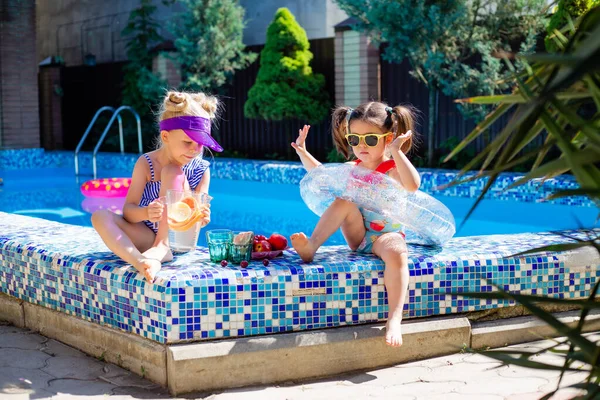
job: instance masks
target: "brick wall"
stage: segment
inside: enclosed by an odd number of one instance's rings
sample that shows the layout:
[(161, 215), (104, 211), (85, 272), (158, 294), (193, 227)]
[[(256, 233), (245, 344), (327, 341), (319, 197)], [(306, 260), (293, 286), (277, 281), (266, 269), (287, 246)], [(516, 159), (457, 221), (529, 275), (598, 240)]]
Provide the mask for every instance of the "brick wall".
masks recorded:
[(154, 73), (156, 73), (160, 76), (167, 81), (168, 87), (169, 89), (178, 87), (181, 83), (181, 74), (177, 65), (170, 59), (163, 54), (159, 54), (153, 58), (153, 64), (152, 68)]
[(0, 0), (0, 148), (23, 148), (40, 147), (40, 142), (38, 95), (38, 80), (37, 73), (35, 0)]

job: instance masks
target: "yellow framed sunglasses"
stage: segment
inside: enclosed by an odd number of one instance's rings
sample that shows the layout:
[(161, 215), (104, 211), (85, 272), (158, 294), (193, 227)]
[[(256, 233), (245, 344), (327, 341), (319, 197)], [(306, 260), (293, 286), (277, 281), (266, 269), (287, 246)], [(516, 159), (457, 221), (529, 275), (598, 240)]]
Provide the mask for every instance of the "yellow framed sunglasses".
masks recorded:
[(374, 147), (378, 145), (381, 138), (392, 134), (392, 132), (386, 132), (388, 133), (380, 134), (370, 133), (362, 135), (354, 134), (350, 133), (345, 135), (345, 137), (349, 145), (353, 147), (359, 146), (361, 141), (364, 141), (365, 145), (369, 147)]

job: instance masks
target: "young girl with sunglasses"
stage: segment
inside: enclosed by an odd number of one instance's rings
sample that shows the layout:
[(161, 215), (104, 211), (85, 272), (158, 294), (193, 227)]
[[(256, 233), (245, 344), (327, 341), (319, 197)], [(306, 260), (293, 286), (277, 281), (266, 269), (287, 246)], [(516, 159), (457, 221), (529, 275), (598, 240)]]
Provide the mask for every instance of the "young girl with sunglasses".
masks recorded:
[[(173, 256), (169, 247), (167, 215), (164, 202), (160, 200), (169, 189), (186, 190), (208, 193), (210, 181), (209, 162), (203, 159), (204, 146), (216, 151), (223, 151), (222, 147), (211, 137), (211, 125), (216, 116), (218, 104), (217, 98), (200, 93), (168, 92), (164, 100), (159, 115), (160, 137), (160, 146), (157, 150), (141, 155), (133, 168), (131, 185), (128, 191), (123, 210), (123, 217), (106, 210), (96, 211), (92, 216), (92, 224), (108, 248), (126, 262), (134, 266), (151, 284), (161, 268), (161, 263), (171, 261)], [(199, 221), (203, 227), (210, 222), (210, 210), (208, 205), (202, 205), (203, 218)]]
[[(388, 297), (389, 313), (386, 328), (386, 344), (393, 346), (402, 346), (401, 323), (409, 278), (407, 248), (402, 227), (385, 222), (384, 218), (373, 212), (360, 208), (352, 202), (337, 198), (323, 214), (310, 237), (301, 232), (291, 235), (292, 245), (304, 262), (311, 262), (317, 250), (327, 239), (341, 227), (343, 236), (352, 250), (365, 253), (373, 253), (385, 262), (384, 281)], [(339, 107), (334, 111), (332, 119), (332, 137), (337, 150), (349, 160), (351, 150), (355, 160), (348, 163), (386, 174), (398, 182), (409, 192), (417, 191), (420, 185), (419, 174), (406, 156), (413, 143), (414, 115), (410, 108), (402, 106), (390, 107), (380, 102), (368, 102), (353, 109), (349, 107)], [(322, 165), (306, 149), (305, 142), (310, 126), (306, 125), (300, 131), (296, 142), (291, 144), (296, 151), (307, 171)], [(376, 226), (371, 223), (377, 221)]]

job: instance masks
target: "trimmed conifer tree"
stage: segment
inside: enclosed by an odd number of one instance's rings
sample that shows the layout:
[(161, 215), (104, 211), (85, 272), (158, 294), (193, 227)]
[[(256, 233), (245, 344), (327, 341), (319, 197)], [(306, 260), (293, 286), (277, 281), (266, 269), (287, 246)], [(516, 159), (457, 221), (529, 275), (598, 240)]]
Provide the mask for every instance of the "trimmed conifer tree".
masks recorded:
[(298, 24), (293, 15), (287, 8), (279, 8), (268, 28), (266, 43), (260, 55), (260, 66), (256, 82), (249, 91), (247, 100), (244, 107), (245, 117), (269, 120), (300, 119), (315, 123), (328, 116), (329, 106), (328, 96), (324, 88), (325, 82), (323, 74), (314, 74), (310, 65), (313, 55), (304, 29)]

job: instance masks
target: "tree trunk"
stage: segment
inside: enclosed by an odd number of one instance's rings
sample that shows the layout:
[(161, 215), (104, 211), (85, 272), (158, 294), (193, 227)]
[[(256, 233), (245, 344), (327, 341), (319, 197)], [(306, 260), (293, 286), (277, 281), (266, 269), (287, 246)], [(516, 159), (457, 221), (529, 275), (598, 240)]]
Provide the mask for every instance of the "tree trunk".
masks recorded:
[(438, 114), (438, 91), (436, 87), (431, 81), (429, 86), (428, 123), (428, 131), (427, 135), (428, 141), (428, 151), (427, 158), (429, 167), (432, 168), (434, 167), (434, 137), (436, 130), (437, 126)]

